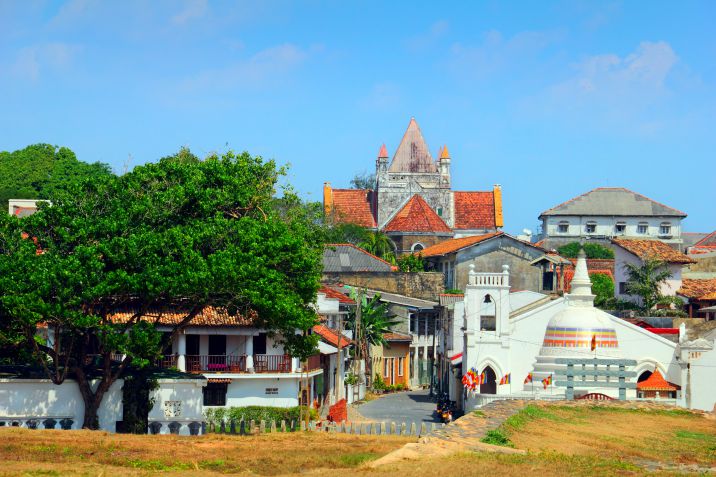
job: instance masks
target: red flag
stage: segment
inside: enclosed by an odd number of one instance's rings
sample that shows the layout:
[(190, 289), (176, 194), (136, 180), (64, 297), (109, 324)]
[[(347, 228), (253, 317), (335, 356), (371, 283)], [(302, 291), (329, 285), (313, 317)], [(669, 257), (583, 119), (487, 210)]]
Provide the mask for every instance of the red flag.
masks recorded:
[(595, 351), (596, 349), (596, 336), (594, 333), (591, 340), (591, 351)]
[(530, 383), (534, 380), (533, 379), (532, 373), (528, 373), (528, 374), (525, 380), (524, 379), (524, 384)]

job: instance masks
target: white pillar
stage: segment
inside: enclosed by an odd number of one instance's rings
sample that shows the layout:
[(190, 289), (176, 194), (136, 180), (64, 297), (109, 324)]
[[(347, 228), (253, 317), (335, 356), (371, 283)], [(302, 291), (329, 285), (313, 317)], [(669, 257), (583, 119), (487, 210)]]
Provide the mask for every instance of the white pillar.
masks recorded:
[(177, 339), (177, 355), (178, 353), (177, 362), (177, 366), (179, 371), (186, 372), (186, 360), (185, 356), (186, 352), (186, 336), (183, 332), (179, 332)]
[(253, 336), (247, 336), (245, 342), (246, 366), (247, 371), (252, 372), (254, 368), (253, 355)]

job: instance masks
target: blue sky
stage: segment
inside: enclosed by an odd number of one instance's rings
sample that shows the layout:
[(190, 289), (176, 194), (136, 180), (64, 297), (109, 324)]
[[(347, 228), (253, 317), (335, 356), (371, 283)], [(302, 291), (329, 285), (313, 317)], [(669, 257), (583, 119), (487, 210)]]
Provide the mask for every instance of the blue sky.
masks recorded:
[(188, 147), (200, 156), (233, 148), (291, 164), (290, 183), (307, 198), (320, 200), (323, 181), (345, 187), (355, 173), (370, 170), (383, 141), (392, 156), (412, 115), (416, 118), (434, 155), (442, 144), (449, 145), (455, 190), (483, 190), (502, 184), (507, 231), (536, 230), (539, 212), (597, 186), (625, 186), (688, 213), (686, 231), (716, 230), (716, 29), (716, 2), (629, 1), (469, 2), (299, 2), (116, 1), (72, 0), (65, 2), (0, 0), (0, 150), (14, 150), (39, 141), (68, 146), (83, 160), (109, 162), (118, 172)]

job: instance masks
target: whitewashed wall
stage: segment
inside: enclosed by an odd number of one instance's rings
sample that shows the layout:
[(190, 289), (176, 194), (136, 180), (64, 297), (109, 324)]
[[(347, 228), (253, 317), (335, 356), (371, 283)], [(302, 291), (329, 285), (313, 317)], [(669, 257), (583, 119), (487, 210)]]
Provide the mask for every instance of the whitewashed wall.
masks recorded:
[[(46, 379), (1, 379), (0, 384), (0, 418), (32, 418), (40, 420), (51, 418), (58, 420), (62, 418), (71, 418), (74, 422), (71, 429), (80, 429), (84, 418), (84, 403), (77, 384), (74, 380), (66, 380), (62, 385), (57, 385)], [(106, 431), (115, 432), (116, 422), (122, 419), (122, 390), (123, 380), (117, 380), (105, 395), (100, 409), (98, 413), (100, 428)]]
[(154, 405), (149, 414), (149, 423), (156, 422), (161, 423), (160, 434), (170, 434), (169, 423), (178, 422), (181, 426), (179, 435), (190, 435), (189, 424), (193, 422), (201, 423), (204, 419), (203, 410), (203, 387), (207, 382), (202, 379), (175, 380), (171, 379), (159, 379), (159, 389), (153, 391), (152, 396), (155, 400)]
[(709, 351), (704, 352), (696, 359), (692, 360), (690, 368), (691, 394), (691, 408), (707, 411), (716, 411), (716, 346)]
[[(249, 378), (235, 379), (227, 386), (226, 407), (261, 406), (286, 407), (298, 406), (299, 386), (299, 379), (296, 377), (285, 377), (255, 378)], [(266, 394), (266, 388), (278, 388), (278, 394)], [(312, 389), (313, 378), (310, 378), (311, 387)]]
[[(629, 295), (619, 293), (619, 283), (625, 283), (628, 279), (628, 275), (625, 268), (625, 264), (641, 265), (642, 261), (636, 256), (620, 247), (614, 247), (615, 251), (615, 296), (622, 299), (634, 300), (639, 298)], [(660, 290), (663, 295), (668, 296), (675, 296), (677, 291), (681, 288), (682, 280), (681, 272), (682, 268), (682, 264), (668, 264), (668, 270), (672, 276), (661, 285)]]
[[(597, 236), (646, 238), (656, 239), (661, 237), (659, 233), (662, 222), (669, 222), (671, 226), (670, 238), (663, 238), (667, 242), (681, 242), (681, 220), (677, 217), (662, 218), (646, 217), (608, 217), (556, 216), (543, 219), (543, 233), (551, 237), (558, 238)], [(625, 222), (627, 228), (623, 234), (616, 234), (615, 229), (616, 222)], [(596, 231), (591, 234), (586, 234), (586, 223), (596, 221)], [(648, 223), (647, 234), (638, 234), (638, 225), (643, 222)], [(569, 221), (568, 232), (564, 233), (559, 232), (559, 224), (563, 221)]]

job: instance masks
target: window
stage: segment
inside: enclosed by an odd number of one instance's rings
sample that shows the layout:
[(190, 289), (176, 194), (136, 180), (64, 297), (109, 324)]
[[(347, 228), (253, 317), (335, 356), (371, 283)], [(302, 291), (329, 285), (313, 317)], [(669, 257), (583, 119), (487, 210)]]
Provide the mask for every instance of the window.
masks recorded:
[(203, 406), (226, 406), (226, 398), (228, 383), (208, 383), (203, 389)]
[(403, 357), (399, 357), (398, 360), (398, 376), (402, 377), (404, 374), (404, 364), (405, 358)]
[(437, 210), (437, 212), (438, 216), (442, 216), (443, 212), (443, 211), (442, 207), (438, 207)]
[(423, 244), (419, 243), (416, 243), (412, 245), (411, 250), (413, 252), (419, 252), (423, 250), (425, 248)]
[(390, 376), (390, 370), (391, 360), (387, 358), (384, 358), (383, 362), (384, 364), (384, 377), (386, 377), (386, 378)]
[(617, 222), (615, 226), (615, 234), (619, 235), (623, 235), (626, 231), (626, 223), (624, 222)]
[(418, 334), (418, 322), (417, 315), (415, 314), (410, 314), (410, 330), (411, 334)]
[(662, 236), (670, 236), (671, 234), (671, 224), (668, 222), (662, 222), (659, 229), (659, 234)]
[(597, 226), (596, 222), (590, 221), (591, 222), (587, 222), (585, 226), (585, 232), (588, 234), (594, 234), (596, 231), (596, 226)]
[(619, 282), (619, 294), (626, 294), (626, 282)]
[(644, 222), (640, 222), (637, 227), (637, 233), (640, 234), (647, 234), (648, 232), (648, 223)]
[(558, 233), (568, 233), (569, 229), (569, 222), (567, 221), (560, 221), (558, 225)]

